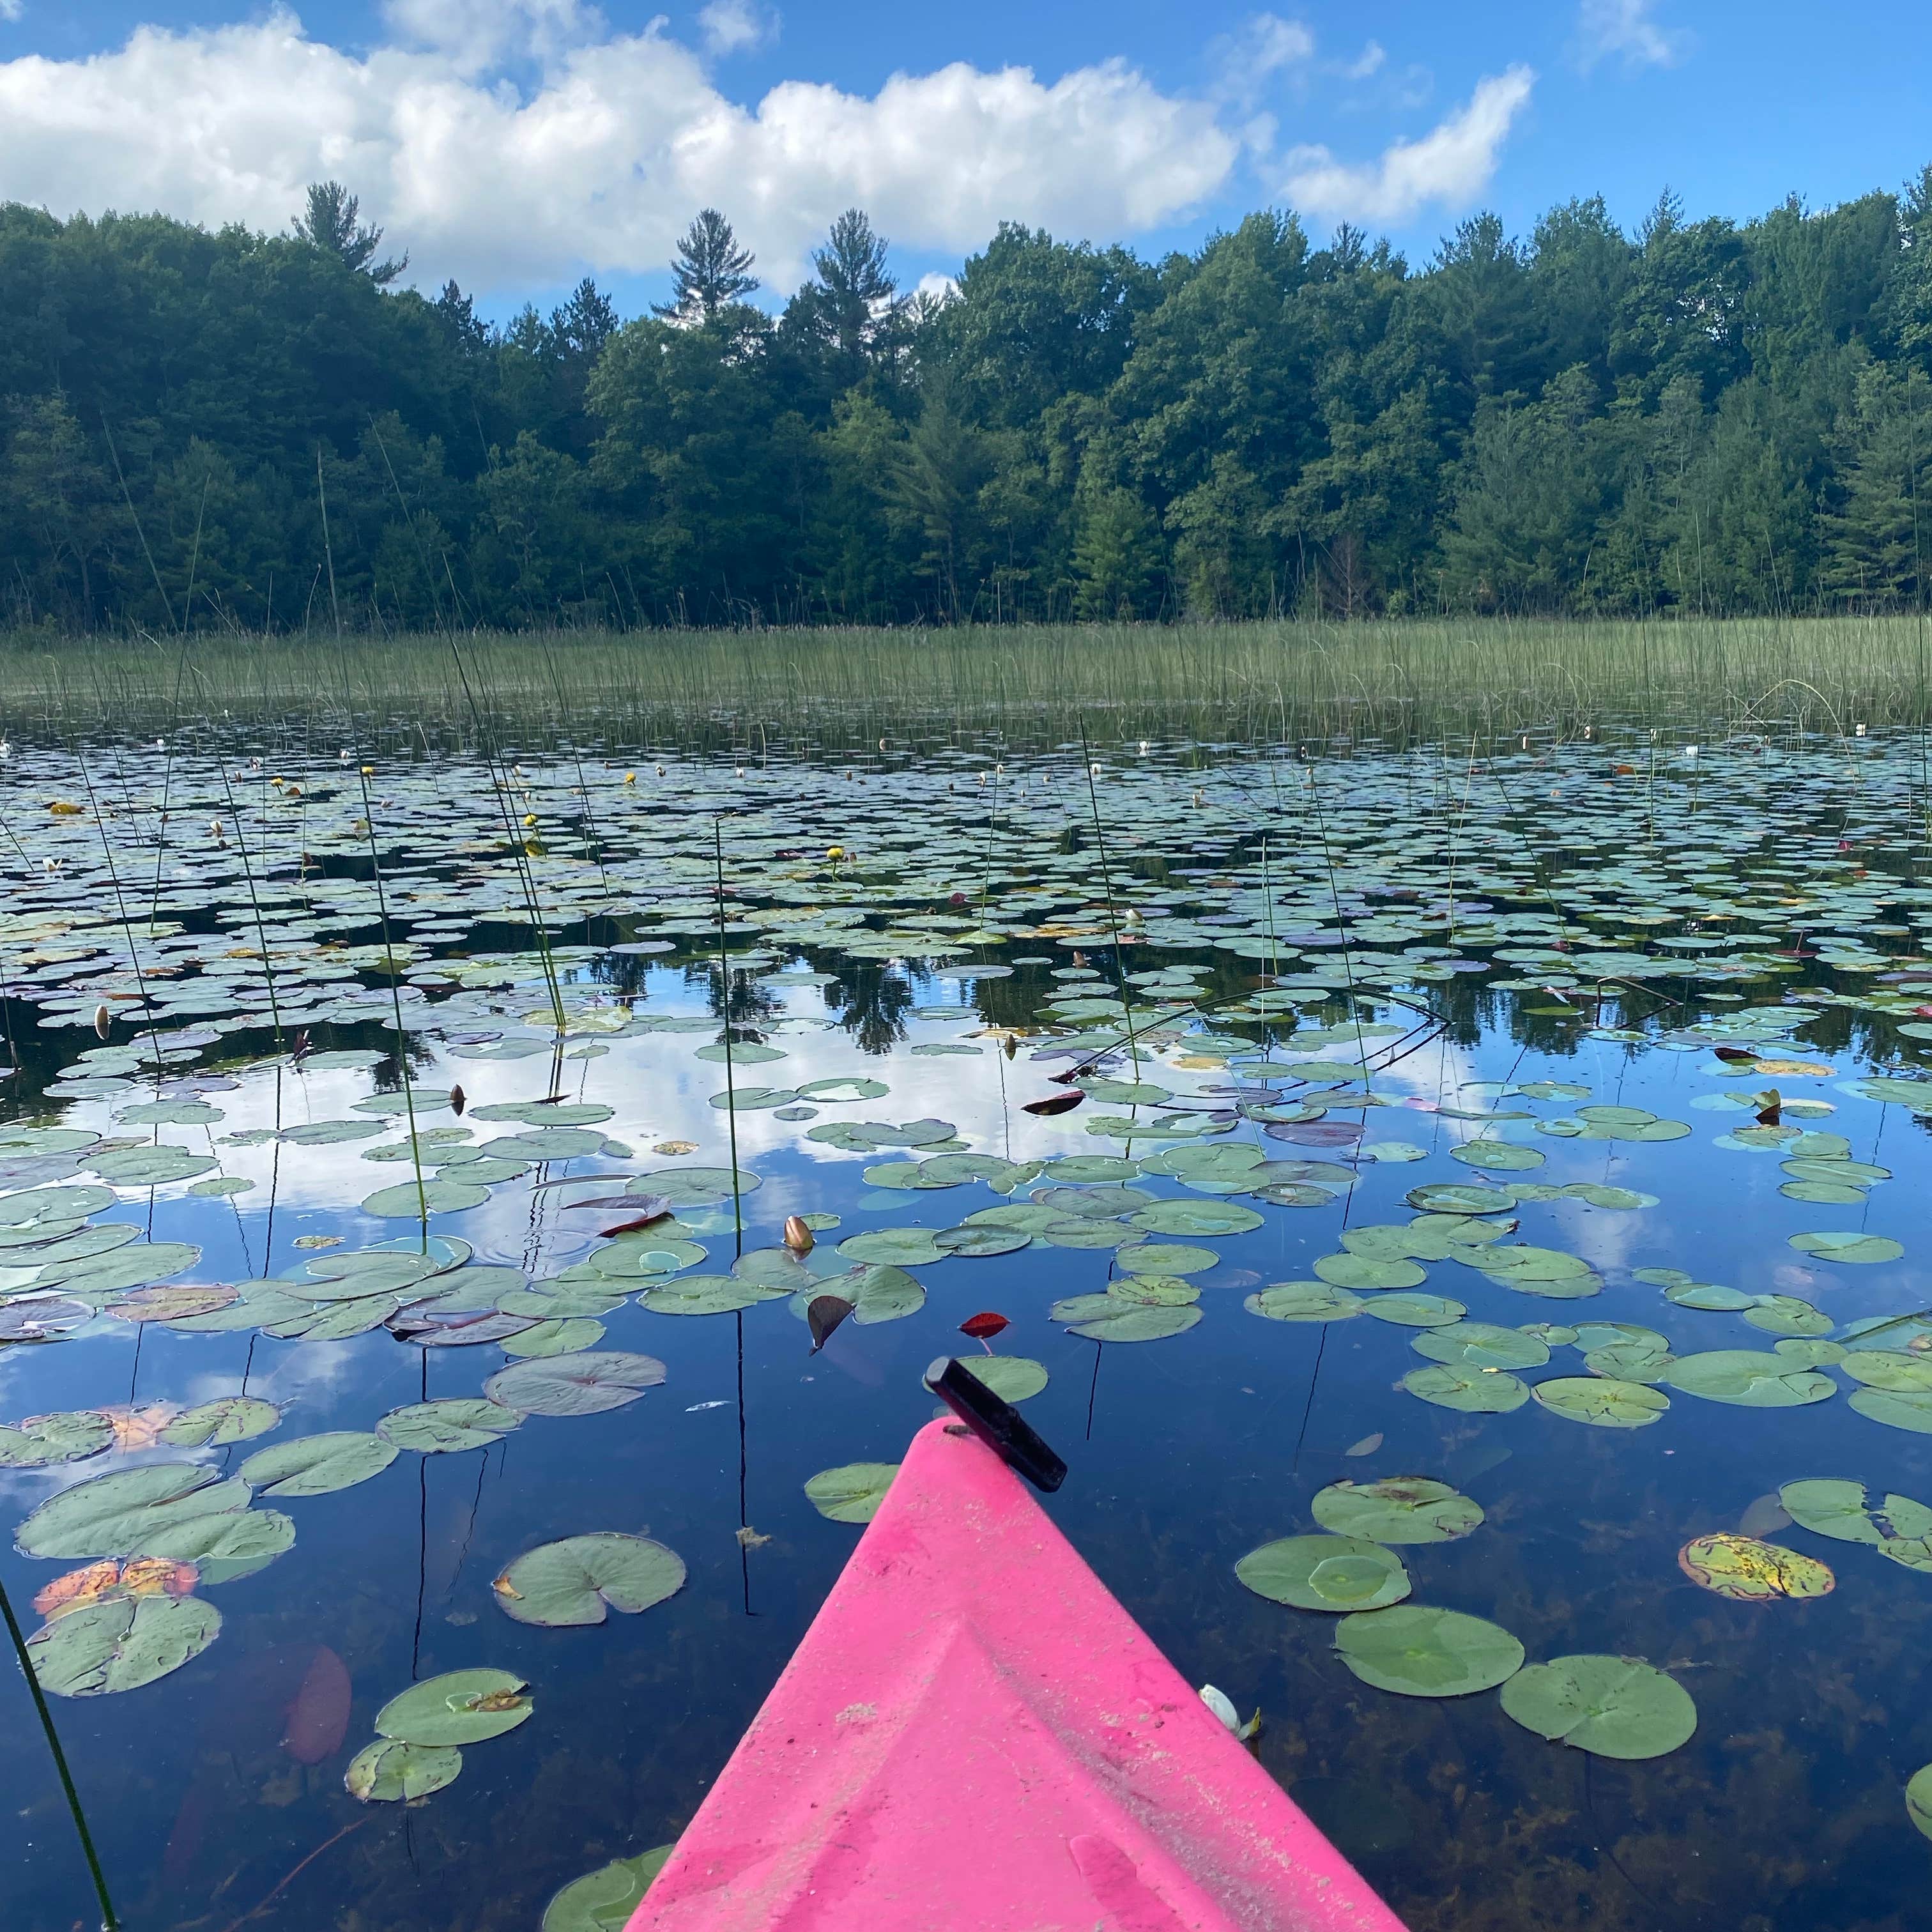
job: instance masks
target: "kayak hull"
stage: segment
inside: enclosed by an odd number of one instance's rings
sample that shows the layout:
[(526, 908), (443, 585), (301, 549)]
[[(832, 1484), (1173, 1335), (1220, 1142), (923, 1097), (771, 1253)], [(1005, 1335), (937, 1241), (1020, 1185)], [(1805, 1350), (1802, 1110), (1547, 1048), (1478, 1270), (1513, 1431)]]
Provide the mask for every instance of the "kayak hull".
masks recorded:
[(997, 1456), (958, 1426), (936, 1421), (920, 1431), (874, 1520), (788, 1667), (629, 1922), (628, 1932), (1401, 1932), (1400, 1921), (1218, 1720), (1087, 1566)]

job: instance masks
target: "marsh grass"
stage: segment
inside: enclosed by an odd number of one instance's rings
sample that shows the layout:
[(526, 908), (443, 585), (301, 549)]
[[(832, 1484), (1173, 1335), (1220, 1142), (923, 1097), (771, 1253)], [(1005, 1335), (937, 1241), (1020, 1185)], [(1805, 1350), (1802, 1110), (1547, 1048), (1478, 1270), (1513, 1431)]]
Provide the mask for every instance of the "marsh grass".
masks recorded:
[[(466, 675), (452, 683), (446, 638), (330, 640), (208, 634), (189, 646), (230, 720), (285, 728), (295, 739), (341, 731), (346, 700), (362, 728), (445, 748), (520, 742), (730, 746), (866, 755), (882, 735), (918, 748), (1001, 730), (1016, 746), (1070, 741), (1084, 718), (1097, 746), (1141, 737), (1256, 743), (1498, 742), (1511, 734), (1600, 735), (1636, 722), (1710, 737), (1739, 730), (1828, 731), (1920, 722), (1924, 654), (1918, 622), (1909, 616), (1638, 623), (1477, 620), (1340, 625), (1294, 622), (632, 632), (466, 632), (460, 650)], [(36, 739), (152, 729), (170, 717), (175, 640), (75, 639), (16, 631), (0, 634), (0, 728)]]

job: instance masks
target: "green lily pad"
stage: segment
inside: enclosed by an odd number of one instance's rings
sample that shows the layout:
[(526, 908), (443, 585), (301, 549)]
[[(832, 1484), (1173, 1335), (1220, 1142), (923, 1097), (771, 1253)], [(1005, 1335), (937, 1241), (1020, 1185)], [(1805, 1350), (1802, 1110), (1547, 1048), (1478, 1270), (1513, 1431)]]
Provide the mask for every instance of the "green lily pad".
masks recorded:
[(1465, 1320), (1418, 1336), (1412, 1345), (1415, 1352), (1435, 1362), (1477, 1370), (1514, 1370), (1542, 1366), (1550, 1360), (1549, 1346), (1540, 1339), (1517, 1329), (1484, 1322)]
[(771, 1288), (754, 1280), (703, 1274), (647, 1288), (639, 1298), (640, 1305), (658, 1314), (690, 1316), (706, 1316), (743, 1310), (766, 1301), (784, 1298), (784, 1290)]
[(1478, 1138), (1449, 1149), (1451, 1157), (1483, 1171), (1507, 1172), (1532, 1169), (1544, 1164), (1545, 1156), (1540, 1150), (1510, 1142)]
[(1884, 1390), (1910, 1393), (1932, 1393), (1932, 1354), (1874, 1348), (1847, 1352), (1842, 1364), (1847, 1376), (1862, 1384)]
[(1508, 1413), (1522, 1406), (1529, 1396), (1529, 1387), (1516, 1376), (1498, 1370), (1484, 1370), (1446, 1364), (1410, 1370), (1402, 1378), (1402, 1385), (1407, 1391), (1436, 1406), (1466, 1413)]
[[(1169, 1338), (1189, 1330), (1202, 1318), (1197, 1306), (1149, 1305), (1108, 1295), (1079, 1298), (1091, 1305), (1068, 1329), (1068, 1334), (1098, 1342), (1118, 1343), (1143, 1342)], [(1057, 1312), (1067, 1305), (1061, 1303), (1048, 1311), (1051, 1317), (1062, 1318)]]
[(1016, 1404), (1039, 1394), (1047, 1386), (1050, 1376), (1042, 1364), (1030, 1358), (996, 1355), (975, 1357), (964, 1354), (958, 1358), (966, 1370), (1005, 1401)]
[(1408, 1696), (1451, 1697), (1490, 1689), (1503, 1683), (1522, 1667), (1526, 1654), (1520, 1642), (1498, 1624), (1447, 1610), (1403, 1604), (1345, 1617), (1337, 1628), (1335, 1647), (1355, 1676), (1376, 1688)]
[(489, 1377), (483, 1388), (489, 1400), (526, 1414), (572, 1416), (602, 1412), (626, 1406), (665, 1379), (664, 1364), (654, 1358), (626, 1352), (588, 1352), (515, 1363)]
[(1402, 1326), (1420, 1328), (1440, 1328), (1460, 1322), (1468, 1312), (1464, 1304), (1437, 1294), (1398, 1292), (1380, 1295), (1364, 1304), (1365, 1312), (1372, 1317)]
[(864, 1326), (902, 1318), (916, 1313), (926, 1305), (925, 1290), (912, 1276), (896, 1266), (866, 1265), (844, 1274), (827, 1277), (792, 1298), (791, 1312), (800, 1322), (806, 1319), (810, 1301), (823, 1294), (835, 1294), (853, 1305), (853, 1321)]
[(1925, 1837), (1932, 1839), (1932, 1765), (1928, 1765), (1915, 1773), (1905, 1787), (1904, 1796), (1908, 1816), (1916, 1828)]
[(1789, 1246), (1828, 1262), (1848, 1264), (1875, 1264), (1898, 1260), (1905, 1252), (1902, 1244), (1888, 1238), (1860, 1234), (1852, 1231), (1842, 1230), (1795, 1234), (1787, 1238)]
[(654, 1540), (615, 1532), (599, 1532), (572, 1537), (536, 1547), (513, 1561), (491, 1586), (498, 1606), (518, 1622), (550, 1627), (586, 1625), (604, 1622), (608, 1606), (627, 1614), (640, 1612), (675, 1594), (686, 1580), (686, 1565), (675, 1553)]
[(1862, 1484), (1846, 1479), (1802, 1479), (1784, 1484), (1778, 1492), (1779, 1501), (1790, 1517), (1800, 1526), (1835, 1540), (1877, 1545), (1883, 1540), (1883, 1533), (1870, 1515), (1866, 1491)]
[(268, 1432), (280, 1423), (281, 1412), (275, 1405), (254, 1398), (237, 1396), (221, 1398), (189, 1408), (175, 1418), (162, 1432), (159, 1440), (171, 1446), (193, 1447), (224, 1444), (253, 1438)]
[(1666, 1377), (1670, 1387), (1706, 1399), (1736, 1406), (1762, 1407), (1798, 1407), (1828, 1399), (1835, 1390), (1831, 1379), (1817, 1371), (1795, 1368), (1791, 1363), (1774, 1354), (1744, 1350), (1720, 1350), (1680, 1357)]
[(158, 1542), (206, 1519), (247, 1510), (251, 1498), (248, 1485), (236, 1478), (221, 1480), (214, 1468), (199, 1463), (160, 1462), (93, 1478), (50, 1496), (33, 1510), (16, 1532), (16, 1546), (28, 1556), (77, 1559), (174, 1553), (157, 1547)]
[(676, 1847), (668, 1844), (630, 1858), (616, 1860), (567, 1884), (554, 1896), (546, 1909), (538, 1932), (623, 1932), (650, 1884)]
[(137, 1188), (158, 1186), (197, 1178), (214, 1170), (220, 1164), (213, 1156), (195, 1154), (178, 1147), (163, 1145), (113, 1150), (94, 1156), (87, 1165), (102, 1179), (120, 1187)]
[(934, 1244), (933, 1231), (918, 1227), (896, 1227), (867, 1231), (848, 1238), (838, 1244), (837, 1252), (855, 1263), (907, 1266), (934, 1264), (944, 1258), (944, 1251)]
[(1932, 1434), (1932, 1394), (1907, 1392), (1862, 1387), (1853, 1391), (1847, 1400), (1854, 1411), (1875, 1421), (1915, 1432)]
[(1030, 1245), (1034, 1237), (1023, 1230), (981, 1225), (962, 1225), (940, 1230), (932, 1238), (940, 1256), (952, 1255), (970, 1258), (988, 1258), (1016, 1252)]
[[(662, 1196), (673, 1209), (705, 1205), (733, 1198), (733, 1170), (714, 1167), (668, 1167), (638, 1174), (626, 1183), (625, 1192), (632, 1195)], [(737, 1172), (737, 1191), (741, 1196), (754, 1192), (762, 1184), (758, 1174), (741, 1169)]]
[(298, 1497), (332, 1493), (368, 1480), (391, 1465), (398, 1452), (395, 1448), (376, 1435), (358, 1432), (331, 1432), (280, 1444), (258, 1451), (242, 1462), (237, 1472), (242, 1480), (265, 1496)]
[(1653, 1423), (1670, 1408), (1669, 1400), (1655, 1388), (1625, 1379), (1594, 1376), (1553, 1378), (1534, 1384), (1531, 1393), (1540, 1404), (1565, 1419), (1603, 1427), (1633, 1429)]
[(1551, 1741), (1564, 1742), (1594, 1754), (1622, 1760), (1646, 1760), (1680, 1748), (1695, 1731), (1698, 1717), (1694, 1700), (1678, 1683), (1650, 1664), (1642, 1660), (1601, 1654), (1566, 1656), (1523, 1668), (1503, 1685), (1500, 1702), (1505, 1714), (1519, 1724)]
[(1484, 1520), (1484, 1512), (1474, 1501), (1439, 1481), (1418, 1478), (1394, 1478), (1362, 1486), (1346, 1480), (1320, 1490), (1311, 1501), (1311, 1512), (1321, 1526), (1336, 1534), (1385, 1544), (1427, 1544), (1457, 1540), (1472, 1533)]
[(534, 1710), (524, 1680), (509, 1672), (484, 1667), (448, 1672), (414, 1685), (389, 1701), (377, 1713), (374, 1726), (380, 1736), (422, 1747), (473, 1744), (502, 1735), (523, 1724)]
[(41, 1468), (86, 1460), (112, 1448), (115, 1439), (112, 1423), (106, 1415), (92, 1411), (76, 1411), (31, 1418), (14, 1426), (0, 1426), (0, 1467)]
[(1426, 1270), (1412, 1262), (1344, 1252), (1318, 1257), (1312, 1264), (1313, 1273), (1321, 1280), (1337, 1287), (1357, 1290), (1395, 1290), (1420, 1287), (1427, 1279)]
[(425, 1178), (420, 1190), (413, 1180), (380, 1190), (363, 1199), (362, 1210), (378, 1217), (418, 1219), (424, 1210), (430, 1214), (460, 1211), (483, 1204), (488, 1198), (487, 1189), (463, 1180)]
[(814, 1474), (804, 1486), (805, 1493), (818, 1513), (832, 1520), (850, 1523), (870, 1522), (898, 1469), (898, 1464), (860, 1462), (827, 1469)]
[(1129, 1216), (1130, 1225), (1144, 1232), (1169, 1236), (1227, 1236), (1250, 1232), (1264, 1225), (1262, 1215), (1232, 1202), (1210, 1200), (1162, 1199), (1139, 1209)]
[(364, 1746), (352, 1759), (344, 1774), (344, 1786), (350, 1795), (364, 1802), (413, 1802), (447, 1786), (460, 1773), (461, 1752), (452, 1746), (429, 1746), (395, 1741), (379, 1740)]
[(1400, 1558), (1380, 1544), (1363, 1538), (1335, 1535), (1304, 1535), (1276, 1540), (1249, 1552), (1234, 1565), (1237, 1578), (1248, 1588), (1272, 1600), (1304, 1610), (1343, 1612), (1374, 1610), (1399, 1602), (1410, 1594), (1410, 1579)]
[(1363, 1313), (1366, 1305), (1360, 1297), (1349, 1291), (1322, 1281), (1292, 1281), (1275, 1283), (1245, 1298), (1244, 1306), (1250, 1313), (1278, 1321), (1324, 1322), (1347, 1318)]
[(1408, 1204), (1422, 1211), (1472, 1216), (1506, 1211), (1516, 1204), (1518, 1196), (1514, 1192), (1472, 1184), (1436, 1183), (1418, 1186), (1405, 1196)]
[(27, 1649), (37, 1678), (45, 1691), (71, 1698), (108, 1694), (140, 1688), (178, 1669), (207, 1648), (221, 1629), (220, 1614), (211, 1603), (191, 1594), (177, 1598), (164, 1594), (115, 1598), (58, 1616), (29, 1639)]
[(445, 1398), (407, 1406), (388, 1412), (376, 1423), (376, 1434), (394, 1448), (424, 1454), (452, 1453), (488, 1448), (519, 1425), (523, 1418), (519, 1411), (482, 1398)]

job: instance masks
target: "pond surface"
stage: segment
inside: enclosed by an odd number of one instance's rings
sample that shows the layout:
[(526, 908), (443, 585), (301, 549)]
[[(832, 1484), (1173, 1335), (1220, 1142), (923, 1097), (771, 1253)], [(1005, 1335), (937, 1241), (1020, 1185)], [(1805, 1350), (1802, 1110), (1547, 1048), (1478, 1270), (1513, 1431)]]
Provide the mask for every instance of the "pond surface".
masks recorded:
[[(1916, 739), (1663, 746), (1634, 740), (1321, 754), (1196, 746), (892, 750), (856, 766), (548, 752), (436, 762), (227, 741), (10, 752), (0, 963), (11, 1060), (0, 1180), (0, 1492), (16, 1546), (0, 1555), (122, 1918), (159, 1932), (532, 1932), (570, 1881), (675, 1839), (790, 1654), (860, 1534), (806, 1494), (820, 1472), (893, 1462), (934, 1406), (919, 1378), (975, 1313), (1004, 1316), (990, 1369), (1072, 1468), (1051, 1513), (1187, 1677), (1262, 1714), (1259, 1757), (1414, 1928), (1896, 1928), (1920, 1922), (1932, 1812), (1904, 1789), (1932, 1756), (1932, 1285), (1924, 1264), (1932, 1018), (1924, 773)], [(10, 1668), (0, 1805), (19, 1822), (0, 1897), (9, 1932), (61, 1932), (98, 1919), (86, 1865), (31, 1706)], [(463, 1711), (391, 1701), (446, 1672), (478, 1670)], [(1578, 1655), (1642, 1660), (1609, 1688), (1565, 1690)], [(622, 1922), (576, 1893), (548, 1932)]]

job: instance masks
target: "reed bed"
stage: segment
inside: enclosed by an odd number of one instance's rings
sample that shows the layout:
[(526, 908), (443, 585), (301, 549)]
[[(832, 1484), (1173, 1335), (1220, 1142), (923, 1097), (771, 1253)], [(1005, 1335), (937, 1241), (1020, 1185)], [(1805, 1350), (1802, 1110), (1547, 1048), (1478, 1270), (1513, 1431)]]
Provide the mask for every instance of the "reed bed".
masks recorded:
[(1924, 722), (1928, 651), (1926, 619), (1908, 616), (1628, 622), (1466, 620), (1438, 622), (1068, 626), (942, 629), (471, 632), (462, 644), (474, 691), (453, 680), (442, 640), (220, 634), (109, 640), (0, 633), (0, 728), (30, 742), (155, 731), (177, 715), (180, 665), (188, 662), (224, 719), (306, 739), (406, 732), (425, 752), (497, 740), (832, 754), (894, 739), (910, 745), (998, 738), (1016, 746), (1073, 741), (1084, 718), (1095, 740), (1186, 740), (1198, 744), (1442, 742), (1667, 726), (1714, 739), (1742, 730), (1850, 731)]

